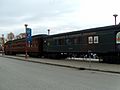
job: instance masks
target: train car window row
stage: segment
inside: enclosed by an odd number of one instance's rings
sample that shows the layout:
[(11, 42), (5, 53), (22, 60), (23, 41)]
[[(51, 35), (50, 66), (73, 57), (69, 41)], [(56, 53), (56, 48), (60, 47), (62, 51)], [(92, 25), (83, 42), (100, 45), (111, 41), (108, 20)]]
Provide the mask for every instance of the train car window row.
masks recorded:
[(88, 44), (98, 44), (99, 42), (99, 37), (97, 36), (89, 36), (88, 39)]
[(73, 37), (75, 38), (70, 38), (62, 39), (58, 39), (54, 40), (55, 43), (53, 44), (58, 45), (69, 45), (76, 44), (80, 44), (80, 37)]

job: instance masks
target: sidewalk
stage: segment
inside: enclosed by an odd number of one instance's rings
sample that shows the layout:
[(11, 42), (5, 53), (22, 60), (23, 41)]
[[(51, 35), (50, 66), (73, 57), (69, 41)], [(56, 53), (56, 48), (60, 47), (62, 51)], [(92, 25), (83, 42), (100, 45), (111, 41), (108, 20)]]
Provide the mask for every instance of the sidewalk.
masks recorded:
[(99, 71), (104, 72), (115, 73), (120, 74), (120, 64), (109, 64), (94, 62), (85, 61), (73, 60), (67, 60), (69, 59), (63, 60), (56, 60), (41, 58), (31, 58), (25, 59), (25, 57), (15, 56), (8, 56), (4, 55), (4, 56), (1, 57), (16, 59), (19, 60), (32, 62), (37, 63), (47, 64), (52, 65), (66, 67), (79, 69), (84, 70), (86, 70)]

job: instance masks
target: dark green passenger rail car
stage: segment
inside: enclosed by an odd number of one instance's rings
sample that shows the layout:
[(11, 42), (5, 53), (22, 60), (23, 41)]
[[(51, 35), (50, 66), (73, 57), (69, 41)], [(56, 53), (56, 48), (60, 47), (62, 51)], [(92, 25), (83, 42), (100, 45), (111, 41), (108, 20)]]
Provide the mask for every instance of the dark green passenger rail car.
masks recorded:
[(112, 62), (110, 63), (116, 62), (120, 62), (119, 56), (120, 52), (120, 25), (115, 25), (117, 26), (108, 26), (104, 27), (94, 28), (83, 30), (76, 31), (65, 33), (58, 34), (49, 36), (44, 39), (44, 52), (47, 57), (55, 58), (70, 57), (82, 57), (86, 55), (89, 55), (90, 53), (95, 54), (101, 58), (102, 58), (104, 62)]

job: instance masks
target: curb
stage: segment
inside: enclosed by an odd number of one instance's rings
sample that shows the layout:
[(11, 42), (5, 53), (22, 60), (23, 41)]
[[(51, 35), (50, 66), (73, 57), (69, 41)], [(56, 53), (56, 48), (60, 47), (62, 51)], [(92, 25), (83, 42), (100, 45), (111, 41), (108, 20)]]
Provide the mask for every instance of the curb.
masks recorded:
[(120, 72), (114, 71), (105, 70), (97, 69), (93, 69), (82, 67), (78, 67), (67, 65), (58, 64), (46, 62), (36, 61), (31, 60), (27, 60), (15, 57), (11, 57), (7, 56), (9, 57), (3, 56), (1, 57), (7, 58), (16, 59), (21, 61), (25, 61), (29, 62), (38, 63), (44, 64), (57, 66), (71, 68), (81, 70), (85, 70), (96, 71), (109, 73), (120, 74)]

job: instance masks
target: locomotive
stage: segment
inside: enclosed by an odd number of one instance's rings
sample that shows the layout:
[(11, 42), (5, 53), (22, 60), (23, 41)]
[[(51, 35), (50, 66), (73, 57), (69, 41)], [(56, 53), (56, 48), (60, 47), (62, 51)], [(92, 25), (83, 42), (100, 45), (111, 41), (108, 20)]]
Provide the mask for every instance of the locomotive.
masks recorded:
[[(30, 46), (28, 46), (28, 54), (29, 56), (40, 57), (45, 56), (43, 57), (52, 58), (57, 58), (76, 57), (83, 57), (86, 55), (96, 54), (99, 58), (101, 58), (103, 62), (115, 63), (114, 62), (120, 63), (120, 25), (110, 25), (112, 26), (108, 26), (93, 28), (82, 30), (57, 34), (51, 35), (38, 35), (32, 36), (32, 42)], [(22, 54), (20, 53), (24, 54), (25, 52), (25, 44), (26, 40), (24, 39), (18, 39), (20, 40), (15, 40), (6, 42), (4, 46), (5, 48), (4, 47), (5, 54), (9, 55)]]

